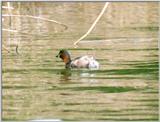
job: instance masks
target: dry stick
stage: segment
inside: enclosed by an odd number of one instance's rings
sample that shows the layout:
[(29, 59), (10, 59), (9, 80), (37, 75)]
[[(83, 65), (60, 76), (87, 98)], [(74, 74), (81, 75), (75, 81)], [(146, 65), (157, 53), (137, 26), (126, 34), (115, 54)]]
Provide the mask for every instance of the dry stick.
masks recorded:
[(1, 29), (4, 31), (13, 32), (17, 32), (18, 34), (18, 31), (17, 30), (7, 29)]
[[(9, 15), (12, 15), (12, 10), (8, 8), (10, 8), (11, 7), (10, 2), (7, 2), (7, 4)], [(9, 16), (10, 18), (9, 22), (11, 27), (11, 16)]]
[[(5, 15), (7, 14), (1, 16), (5, 17), (9, 17), (7, 16), (12, 17), (10, 16), (17, 17), (27, 17), (37, 19), (43, 20), (56, 23), (57, 24), (61, 25), (65, 27), (65, 31), (68, 27), (66, 25), (57, 21), (44, 18), (40, 17), (33, 16), (29, 15)], [(3, 29), (1, 30), (13, 32), (17, 32), (19, 31), (7, 29)], [(18, 51), (18, 45), (16, 45), (16, 53), (19, 54)]]
[(16, 30), (10, 29), (4, 29), (3, 27), (2, 31), (4, 31), (16, 33), (24, 34), (28, 36), (28, 35), (35, 36), (35, 34), (28, 33), (22, 32)]
[(64, 26), (66, 30), (68, 28), (67, 25), (66, 25), (62, 23), (57, 21), (44, 18), (35, 16), (27, 15), (9, 15), (5, 14), (1, 16), (6, 17), (10, 16), (17, 17), (27, 17), (37, 19), (43, 20), (56, 23), (57, 24)]
[[(10, 10), (11, 6), (10, 2), (7, 2), (8, 11), (10, 16), (9, 15), (10, 19), (10, 27), (12, 27), (11, 23), (12, 24), (11, 20), (12, 21), (11, 17), (12, 13), (12, 9), (11, 8)], [(19, 54), (18, 51), (18, 44), (16, 44), (16, 53)]]
[[(61, 25), (65, 27), (65, 30), (68, 28), (67, 25), (64, 24), (57, 21), (44, 18), (40, 17), (33, 16), (29, 15), (13, 15), (9, 14), (11, 15), (5, 14), (1, 16), (6, 17), (12, 17), (10, 16), (17, 17), (27, 17), (37, 19), (43, 20), (56, 23), (57, 24)], [(1, 30), (13, 32), (17, 32), (19, 31), (8, 29), (3, 29)], [(18, 44), (16, 47), (16, 53), (19, 54), (18, 51)], [(10, 6), (8, 2), (8, 4), (8, 9)]]
[(75, 42), (74, 41), (74, 45), (76, 45), (76, 47), (78, 43), (83, 39), (92, 31), (96, 24), (99, 20), (103, 14), (107, 7), (109, 3), (107, 2), (106, 2), (102, 10), (97, 18), (89, 29), (86, 34), (85, 34), (79, 39)]
[(2, 31), (11, 32), (16, 33), (25, 34), (27, 36), (31, 35), (29, 36), (35, 36), (36, 34), (29, 33), (17, 31), (18, 30), (6, 29), (3, 28)]
[[(4, 31), (17, 33), (27, 34), (28, 33), (23, 33), (16, 30), (6, 29), (1, 29)], [(16, 48), (16, 53), (19, 54), (18, 50), (19, 46), (17, 43)], [(8, 51), (9, 54), (11, 52), (6, 48), (3, 46), (3, 48), (7, 51)]]
[[(2, 30), (4, 31), (16, 33), (26, 34), (28, 33), (23, 33), (19, 31), (16, 30), (6, 29), (3, 28)], [(16, 53), (19, 54), (18, 50), (19, 46), (17, 43), (16, 48)], [(7, 48), (3, 47), (3, 48), (9, 52), (10, 52)]]
[[(37, 19), (43, 20), (56, 23), (57, 24), (61, 25), (65, 27), (65, 31), (68, 27), (68, 26), (62, 23), (57, 21), (44, 18), (40, 17), (33, 16), (29, 15), (13, 15), (3, 14), (2, 17), (7, 17), (11, 16), (16, 17), (27, 17)], [(6, 30), (5, 28), (4, 30)], [(8, 29), (8, 31), (9, 31), (9, 30)], [(12, 31), (12, 30), (11, 29), (11, 31)]]
[(2, 47), (9, 53), (11, 52), (3, 45)]
[[(10, 23), (10, 27), (12, 22), (11, 21), (12, 10), (11, 7), (12, 9), (10, 2), (7, 2), (8, 11), (10, 16), (9, 15), (10, 19), (9, 21)], [(19, 54), (18, 51), (18, 43), (16, 46), (16, 53)], [(18, 32), (17, 30), (16, 32)], [(12, 29), (12, 31), (13, 31), (13, 30)]]
[(3, 6), (2, 5), (2, 9), (15, 9), (13, 7)]
[(18, 45), (16, 45), (16, 53), (19, 54), (18, 49)]
[[(10, 6), (10, 2), (7, 2), (8, 11), (9, 15), (13, 15), (12, 14), (12, 9), (10, 9), (11, 5)], [(11, 16), (9, 16), (9, 26), (10, 30), (12, 27), (11, 23), (12, 24), (11, 22), (12, 20)], [(9, 44), (10, 42), (10, 37), (9, 39)]]
[[(18, 42), (16, 46), (16, 53), (19, 55), (18, 49), (21, 42), (19, 38), (18, 41)], [(20, 7), (18, 2), (18, 12), (20, 12)]]

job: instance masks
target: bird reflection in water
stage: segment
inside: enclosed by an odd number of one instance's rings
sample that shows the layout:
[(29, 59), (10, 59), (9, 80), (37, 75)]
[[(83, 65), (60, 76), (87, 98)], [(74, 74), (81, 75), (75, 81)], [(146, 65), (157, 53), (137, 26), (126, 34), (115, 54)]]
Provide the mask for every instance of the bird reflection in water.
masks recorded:
[(77, 84), (79, 82), (83, 83), (81, 82), (85, 83), (84, 82), (88, 83), (86, 82), (91, 83), (97, 83), (98, 82), (97, 79), (92, 78), (96, 75), (93, 73), (80, 71), (68, 69), (63, 69), (62, 71), (61, 69), (59, 73), (58, 73), (60, 76), (60, 82), (63, 83), (72, 83), (70, 82), (74, 79), (73, 78), (78, 80), (76, 80)]
[(71, 80), (71, 76), (72, 74), (71, 69), (64, 69), (59, 72), (60, 76), (60, 81), (64, 83), (67, 82)]

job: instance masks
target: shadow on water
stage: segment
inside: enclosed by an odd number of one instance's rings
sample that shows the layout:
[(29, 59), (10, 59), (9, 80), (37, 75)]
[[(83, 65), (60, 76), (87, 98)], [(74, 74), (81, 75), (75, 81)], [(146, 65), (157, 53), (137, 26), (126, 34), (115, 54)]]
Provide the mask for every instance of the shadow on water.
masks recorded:
[(141, 89), (140, 89), (132, 87), (125, 87), (117, 86), (113, 87), (101, 86), (84, 86), (86, 87), (80, 86), (82, 87), (66, 87), (68, 88), (64, 87), (63, 88), (61, 87), (57, 88), (59, 87), (54, 87), (48, 90), (62, 90), (66, 89), (64, 90), (79, 91), (90, 91), (95, 92), (110, 93), (118, 93), (123, 92), (136, 91), (134, 90), (138, 91), (136, 90), (143, 90)]

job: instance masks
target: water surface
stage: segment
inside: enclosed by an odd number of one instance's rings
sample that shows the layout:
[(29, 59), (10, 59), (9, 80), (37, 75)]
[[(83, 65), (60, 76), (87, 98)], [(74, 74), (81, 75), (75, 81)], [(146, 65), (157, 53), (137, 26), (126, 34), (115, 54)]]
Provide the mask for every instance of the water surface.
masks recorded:
[[(3, 98), (2, 103), (3, 107), (2, 120), (16, 120), (48, 119), (77, 120), (115, 120), (119, 121), (128, 120), (158, 120), (158, 33), (158, 4), (154, 2), (146, 3), (148, 2), (120, 2), (122, 3), (114, 2), (110, 4), (106, 12), (92, 32), (85, 39), (80, 42), (78, 47), (75, 49), (73, 43), (85, 33), (99, 13), (103, 6), (103, 2), (91, 3), (93, 2), (78, 3), (72, 2), (68, 3), (54, 2), (12, 2), (11, 5), (16, 8), (10, 14), (20, 14), (44, 17), (64, 23), (68, 28), (66, 29), (62, 26), (54, 23), (23, 17), (4, 17), (3, 28), (6, 28), (18, 30), (18, 33), (3, 31), (2, 44), (10, 51), (2, 50), (2, 78)], [(68, 70), (64, 68), (64, 63), (55, 57), (61, 48), (69, 49), (72, 58), (88, 54), (94, 56), (100, 63), (100, 70), (76, 69)], [(2, 14), (7, 14), (8, 10), (2, 9)], [(18, 44), (18, 55), (15, 51)], [(4, 1), (2, 5), (7, 5)]]

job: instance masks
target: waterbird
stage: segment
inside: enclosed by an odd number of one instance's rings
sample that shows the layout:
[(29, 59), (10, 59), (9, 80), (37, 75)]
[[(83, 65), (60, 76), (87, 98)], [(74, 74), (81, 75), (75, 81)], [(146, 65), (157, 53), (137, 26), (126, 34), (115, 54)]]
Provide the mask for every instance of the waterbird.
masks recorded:
[(93, 56), (89, 56), (87, 55), (78, 57), (72, 60), (71, 59), (70, 53), (66, 50), (65, 49), (61, 49), (56, 57), (58, 57), (62, 59), (65, 64), (65, 68), (69, 69), (74, 68), (82, 68), (95, 69), (99, 69), (99, 63), (95, 60)]

